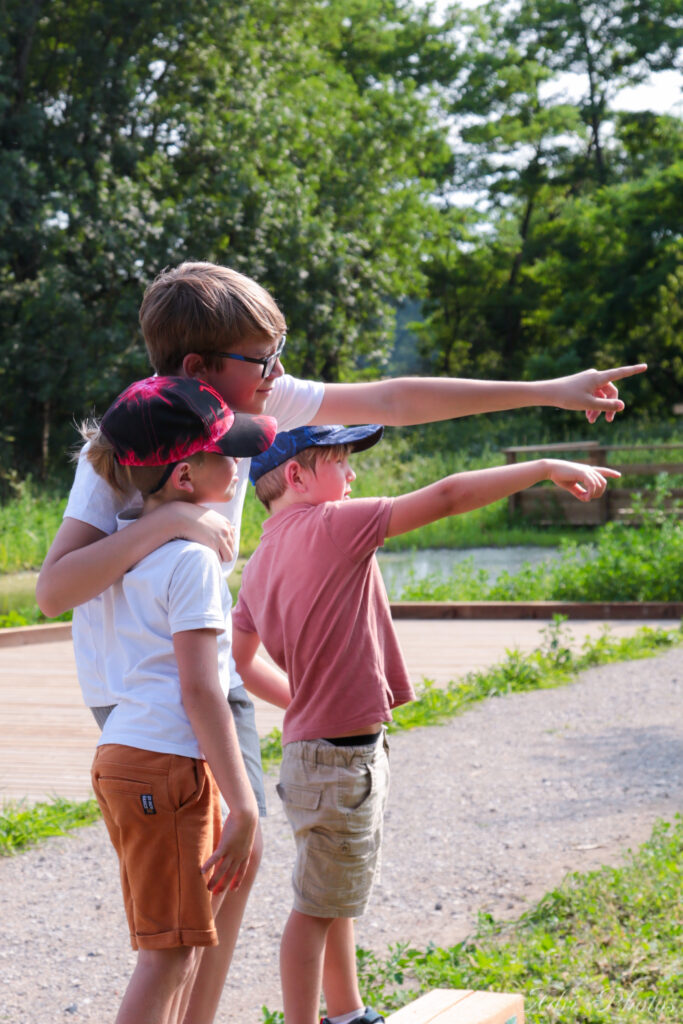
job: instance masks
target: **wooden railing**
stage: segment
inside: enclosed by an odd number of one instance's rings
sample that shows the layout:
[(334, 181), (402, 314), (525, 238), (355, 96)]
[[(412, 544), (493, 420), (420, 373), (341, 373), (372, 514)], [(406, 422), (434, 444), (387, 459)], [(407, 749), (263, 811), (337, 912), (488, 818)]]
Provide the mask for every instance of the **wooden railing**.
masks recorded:
[[(609, 483), (603, 496), (588, 503), (581, 502), (557, 487), (539, 486), (511, 496), (508, 501), (509, 513), (520, 514), (544, 525), (559, 523), (574, 525), (597, 525), (616, 519), (635, 521), (633, 509), (633, 493), (642, 489), (642, 485), (624, 486), (617, 480)], [(648, 478), (661, 474), (683, 475), (683, 462), (669, 462), (655, 461), (656, 453), (667, 451), (683, 451), (683, 444), (635, 445), (605, 445), (597, 441), (580, 441), (536, 446), (515, 446), (502, 449), (508, 464), (534, 457), (551, 456), (616, 469), (624, 476)], [(649, 457), (633, 463), (613, 461), (613, 454), (626, 451)], [(669, 504), (683, 499), (683, 488), (672, 486)]]

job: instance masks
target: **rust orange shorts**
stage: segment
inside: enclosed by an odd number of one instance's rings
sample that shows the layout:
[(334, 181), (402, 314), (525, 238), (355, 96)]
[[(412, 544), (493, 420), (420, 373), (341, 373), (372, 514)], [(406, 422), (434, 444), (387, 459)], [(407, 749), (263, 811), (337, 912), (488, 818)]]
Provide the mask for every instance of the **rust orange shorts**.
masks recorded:
[(217, 937), (212, 911), (212, 899), (200, 867), (215, 849), (222, 827), (219, 789), (205, 761), (172, 754), (158, 753), (116, 744), (106, 744), (97, 748), (92, 768), (93, 787), (111, 839), (119, 859), (122, 890), (133, 949), (162, 949), (183, 946), (217, 945)]

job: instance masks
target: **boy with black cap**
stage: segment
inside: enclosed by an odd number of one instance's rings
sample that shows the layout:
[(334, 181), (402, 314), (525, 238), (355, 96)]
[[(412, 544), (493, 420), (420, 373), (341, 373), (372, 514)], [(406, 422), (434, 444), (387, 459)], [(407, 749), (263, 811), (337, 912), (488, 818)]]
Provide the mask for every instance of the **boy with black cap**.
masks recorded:
[[(258, 820), (256, 800), (246, 773), (227, 697), (230, 675), (230, 602), (219, 559), (206, 545), (175, 539), (143, 558), (111, 590), (115, 646), (104, 655), (119, 659), (114, 708), (105, 722), (92, 767), (93, 787), (120, 863), (122, 887), (132, 946), (138, 951), (137, 963), (118, 1013), (117, 1023), (147, 1021), (175, 1024), (183, 1019), (203, 948), (218, 945), (214, 916), (225, 888), (237, 889), (248, 864)], [(97, 424), (86, 429), (88, 459), (119, 493), (135, 488), (143, 495), (142, 517), (167, 501), (229, 501), (236, 486), (238, 458), (253, 456), (267, 448), (275, 435), (276, 423), (271, 417), (233, 414), (215, 389), (194, 378), (156, 377), (137, 382), (121, 394)], [(228, 817), (222, 826), (221, 793), (228, 806)]]
[[(271, 515), (265, 522), (259, 547), (246, 565), (233, 618), (234, 659), (241, 678), (253, 693), (286, 706), (283, 727), (283, 756), (278, 790), (296, 839), (297, 855), (293, 874), (294, 906), (282, 936), (280, 962), (286, 1024), (316, 1024), (322, 987), (329, 1013), (321, 1024), (372, 1024), (384, 1018), (363, 1005), (356, 976), (353, 918), (365, 911), (378, 866), (389, 774), (384, 724), (391, 720), (391, 709), (415, 697), (391, 621), (388, 599), (374, 554), (385, 538), (404, 533), (438, 519), (476, 509), (548, 478), (585, 502), (603, 493), (608, 477), (620, 476), (617, 471), (555, 460), (544, 460), (456, 474), (419, 490), (393, 498), (349, 498), (355, 474), (348, 463), (348, 453), (368, 448), (380, 439), (383, 427), (371, 425), (350, 428), (310, 426), (278, 434), (269, 450), (252, 459), (250, 477)], [(289, 679), (291, 702), (282, 701), (253, 673), (260, 640)]]

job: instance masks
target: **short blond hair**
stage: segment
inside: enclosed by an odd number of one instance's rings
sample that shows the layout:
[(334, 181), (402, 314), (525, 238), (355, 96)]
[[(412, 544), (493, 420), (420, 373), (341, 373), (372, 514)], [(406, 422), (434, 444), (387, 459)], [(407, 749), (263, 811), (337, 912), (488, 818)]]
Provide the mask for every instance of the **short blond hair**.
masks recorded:
[(150, 361), (155, 371), (162, 376), (179, 372), (185, 355), (194, 352), (205, 355), (209, 367), (214, 368), (218, 361), (212, 354), (232, 348), (247, 338), (263, 338), (276, 342), (286, 332), (286, 321), (272, 296), (254, 280), (229, 268), (207, 262), (187, 261), (174, 268), (168, 268), (158, 275), (145, 291), (139, 313), (139, 318)]
[(255, 494), (269, 512), (272, 503), (283, 495), (287, 488), (285, 476), (285, 468), (288, 463), (293, 461), (298, 463), (302, 468), (309, 469), (315, 474), (318, 461), (330, 461), (347, 456), (353, 450), (351, 445), (332, 445), (328, 446), (311, 446), (303, 450), (273, 469), (263, 474), (257, 481), (255, 485)]

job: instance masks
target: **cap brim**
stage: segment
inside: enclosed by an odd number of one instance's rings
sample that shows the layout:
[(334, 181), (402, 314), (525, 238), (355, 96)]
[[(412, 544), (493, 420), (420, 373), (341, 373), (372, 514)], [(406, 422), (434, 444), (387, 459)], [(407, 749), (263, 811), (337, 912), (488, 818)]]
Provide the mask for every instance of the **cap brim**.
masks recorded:
[(225, 434), (205, 450), (239, 458), (254, 457), (267, 450), (274, 440), (277, 430), (277, 422), (273, 417), (265, 416), (254, 416), (242, 413), (235, 413), (233, 424)]
[(355, 434), (355, 439), (351, 439), (339, 443), (351, 444), (353, 451), (362, 451), (368, 449), (378, 443), (382, 437), (384, 432), (384, 427), (376, 424), (370, 425), (360, 425), (355, 427), (345, 428), (344, 432), (347, 436)]

